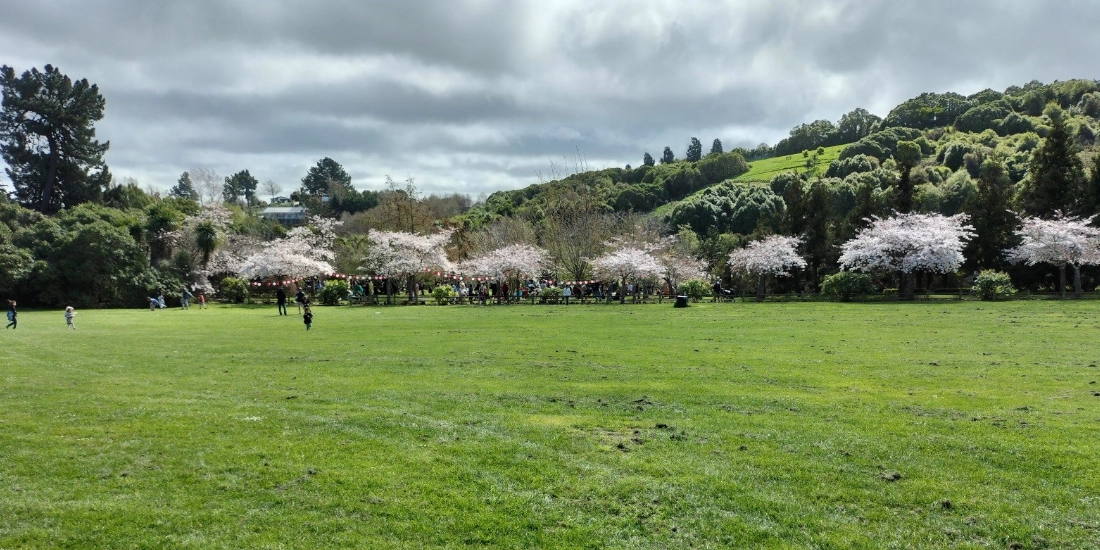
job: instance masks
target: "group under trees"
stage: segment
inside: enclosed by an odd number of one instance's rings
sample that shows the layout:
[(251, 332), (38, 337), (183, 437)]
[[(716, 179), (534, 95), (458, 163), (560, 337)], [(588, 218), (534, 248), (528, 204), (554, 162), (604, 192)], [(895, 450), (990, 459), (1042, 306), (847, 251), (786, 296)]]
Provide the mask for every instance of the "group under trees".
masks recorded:
[(766, 294), (767, 276), (789, 276), (791, 269), (806, 267), (806, 261), (798, 254), (797, 250), (801, 239), (797, 237), (771, 235), (761, 240), (750, 243), (744, 248), (735, 250), (729, 254), (729, 264), (732, 269), (756, 276), (758, 280), (756, 297), (758, 301), (764, 301)]
[(902, 275), (902, 298), (913, 299), (915, 292), (915, 272), (948, 273), (957, 271), (964, 261), (963, 248), (968, 240), (973, 237), (973, 228), (966, 224), (967, 217), (964, 213), (950, 217), (937, 214), (909, 213), (886, 218), (875, 218), (853, 238), (842, 245), (839, 263), (842, 268), (868, 272), (880, 271), (897, 272)]
[(96, 140), (94, 124), (103, 118), (105, 102), (97, 86), (84, 79), (74, 81), (51, 65), (45, 65), (43, 72), (34, 68), (17, 76), (13, 67), (0, 66), (0, 93), (2, 100), (0, 111), (0, 155), (8, 167), (4, 170), (14, 186), (16, 200), (25, 206), (47, 214), (85, 202), (97, 201), (112, 180), (103, 158), (110, 145)]
[(1074, 292), (1078, 298), (1082, 291), (1080, 268), (1085, 265), (1095, 265), (1100, 263), (1100, 229), (1090, 226), (1094, 217), (1082, 218), (1058, 215), (1053, 219), (1044, 219), (1036, 217), (1026, 217), (1021, 220), (1021, 228), (1015, 233), (1021, 242), (1018, 246), (1007, 251), (1009, 261), (1025, 263), (1029, 265), (1044, 263), (1057, 267), (1059, 271), (1059, 288), (1061, 295), (1065, 297), (1066, 279), (1066, 266), (1072, 266), (1074, 271)]
[(452, 236), (453, 231), (448, 230), (426, 235), (409, 232), (372, 230), (367, 234), (372, 244), (362, 262), (360, 270), (366, 273), (387, 278), (386, 290), (388, 303), (393, 303), (394, 280), (404, 278), (406, 285), (406, 291), (411, 300), (418, 300), (418, 293), (415, 278), (418, 273), (433, 269), (450, 270), (452, 265), (445, 248)]
[(513, 243), (500, 248), (482, 253), (461, 263), (458, 267), (458, 271), (468, 275), (476, 276), (480, 275), (503, 279), (510, 282), (513, 288), (518, 288), (520, 279), (538, 277), (549, 267), (548, 256), (545, 250), (525, 243)]
[(621, 303), (625, 302), (626, 290), (627, 285), (647, 280), (655, 279), (662, 276), (665, 271), (652, 252), (653, 247), (619, 241), (613, 241), (606, 244), (610, 251), (591, 261), (593, 272), (599, 276), (616, 281), (619, 286), (618, 295)]

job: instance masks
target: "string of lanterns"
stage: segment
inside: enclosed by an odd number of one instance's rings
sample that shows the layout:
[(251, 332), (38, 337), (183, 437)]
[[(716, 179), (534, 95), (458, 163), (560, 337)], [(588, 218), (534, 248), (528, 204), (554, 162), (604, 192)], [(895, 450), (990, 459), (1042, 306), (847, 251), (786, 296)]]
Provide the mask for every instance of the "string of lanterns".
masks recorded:
[[(425, 273), (432, 273), (437, 277), (455, 281), (488, 282), (498, 279), (494, 277), (482, 276), (467, 276), (441, 272), (425, 269)], [(392, 277), (382, 276), (371, 276), (351, 275), (336, 273), (331, 273), (326, 276), (330, 279), (339, 279), (351, 282), (364, 281), (382, 281)], [(253, 281), (248, 284), (253, 287), (273, 287), (286, 286), (292, 283), (298, 284), (314, 278), (307, 278), (287, 279), (283, 280), (262, 282), (263, 281)], [(558, 281), (558, 283), (565, 285), (590, 284), (602, 282), (598, 280), (579, 280), (577, 281)], [(554, 280), (547, 280), (550, 285), (556, 284)]]

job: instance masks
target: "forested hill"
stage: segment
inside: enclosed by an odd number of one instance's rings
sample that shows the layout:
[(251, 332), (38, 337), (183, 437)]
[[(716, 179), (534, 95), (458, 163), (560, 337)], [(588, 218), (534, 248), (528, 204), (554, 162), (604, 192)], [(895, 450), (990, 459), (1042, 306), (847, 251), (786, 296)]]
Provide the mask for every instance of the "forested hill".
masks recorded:
[(917, 188), (915, 200), (922, 209), (956, 212), (973, 189), (973, 183), (954, 176), (962, 167), (969, 178), (977, 178), (982, 160), (994, 156), (1001, 159), (1014, 185), (1026, 176), (1031, 153), (1051, 129), (1051, 120), (1043, 111), (1053, 102), (1063, 110), (1067, 127), (1078, 148), (1087, 154), (1095, 146), (1100, 114), (1100, 81), (1080, 79), (1046, 84), (1035, 81), (1000, 92), (989, 89), (967, 96), (954, 93), (924, 93), (895, 107), (883, 119), (860, 108), (842, 116), (837, 123), (821, 120), (799, 125), (774, 146), (762, 144), (751, 150), (739, 148), (726, 152), (717, 138), (706, 154), (699, 140), (693, 137), (681, 159), (667, 146), (657, 163), (648, 151), (640, 155), (641, 165), (579, 172), (560, 179), (516, 190), (496, 192), (466, 216), (468, 225), (475, 226), (499, 216), (529, 216), (537, 218), (548, 197), (563, 189), (585, 188), (609, 211), (655, 212), (674, 226), (686, 224), (699, 231), (750, 233), (763, 213), (777, 218), (791, 173), (803, 179), (821, 175), (838, 200), (852, 202), (860, 184), (873, 181), (878, 190), (888, 190), (900, 177), (896, 152), (898, 141), (915, 142), (919, 147), (919, 159), (910, 159), (912, 184)]

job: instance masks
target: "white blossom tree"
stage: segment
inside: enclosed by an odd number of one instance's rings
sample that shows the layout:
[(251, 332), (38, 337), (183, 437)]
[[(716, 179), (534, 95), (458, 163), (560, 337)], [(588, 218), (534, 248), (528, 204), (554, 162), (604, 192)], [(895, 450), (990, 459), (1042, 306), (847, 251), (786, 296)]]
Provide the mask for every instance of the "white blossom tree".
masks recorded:
[(238, 268), (238, 273), (247, 278), (261, 278), (282, 277), (294, 279), (327, 275), (336, 271), (332, 266), (335, 256), (333, 249), (335, 238), (335, 228), (343, 222), (316, 216), (311, 218), (307, 225), (295, 228), (288, 232), (286, 237), (265, 243), (262, 248), (245, 258)]
[(458, 271), (467, 275), (482, 275), (494, 277), (501, 277), (512, 282), (514, 288), (518, 287), (520, 277), (536, 277), (547, 267), (549, 261), (547, 252), (540, 248), (521, 243), (508, 245), (480, 255), (460, 263), (457, 267)]
[(949, 217), (938, 214), (908, 213), (886, 218), (870, 218), (870, 225), (862, 230), (852, 239), (842, 245), (839, 264), (842, 268), (868, 272), (878, 270), (890, 270), (902, 273), (905, 280), (904, 298), (912, 299), (915, 291), (915, 271), (927, 271), (937, 273), (946, 273), (958, 270), (964, 260), (962, 252), (965, 243), (974, 236), (973, 227), (966, 225), (967, 217), (964, 213)]
[(392, 303), (393, 290), (392, 279), (402, 277), (406, 278), (406, 288), (410, 300), (418, 300), (418, 295), (415, 280), (416, 275), (426, 270), (437, 269), (450, 270), (452, 265), (447, 256), (446, 247), (454, 231), (447, 230), (431, 235), (426, 235), (397, 231), (381, 231), (371, 230), (368, 235), (372, 244), (363, 262), (362, 271), (387, 278), (387, 302)]
[(797, 252), (797, 246), (801, 243), (801, 238), (775, 235), (771, 235), (762, 240), (753, 242), (744, 248), (735, 250), (729, 255), (729, 264), (731, 268), (758, 276), (758, 283), (756, 299), (762, 302), (766, 296), (766, 283), (768, 275), (781, 276), (788, 276), (791, 268), (805, 268), (806, 262)]
[(1022, 240), (1020, 245), (1006, 251), (1007, 258), (1014, 263), (1022, 262), (1031, 265), (1046, 263), (1056, 266), (1059, 270), (1059, 281), (1061, 296), (1065, 296), (1067, 264), (1074, 268), (1074, 293), (1079, 298), (1082, 292), (1080, 269), (1081, 265), (1094, 265), (1100, 263), (1100, 229), (1090, 226), (1093, 218), (1059, 217), (1048, 220), (1032, 217), (1026, 217), (1021, 220), (1021, 227), (1015, 234)]
[(654, 251), (654, 256), (662, 269), (662, 276), (671, 293), (678, 293), (678, 287), (682, 282), (692, 279), (701, 279), (707, 276), (704, 263), (692, 255), (689, 247), (678, 237), (674, 235), (662, 240)]
[(658, 262), (652, 251), (651, 247), (613, 242), (609, 242), (606, 246), (611, 247), (611, 251), (591, 261), (591, 267), (596, 274), (603, 277), (616, 279), (620, 284), (619, 297), (621, 303), (625, 302), (625, 288), (628, 283), (661, 277), (664, 272), (662, 265)]

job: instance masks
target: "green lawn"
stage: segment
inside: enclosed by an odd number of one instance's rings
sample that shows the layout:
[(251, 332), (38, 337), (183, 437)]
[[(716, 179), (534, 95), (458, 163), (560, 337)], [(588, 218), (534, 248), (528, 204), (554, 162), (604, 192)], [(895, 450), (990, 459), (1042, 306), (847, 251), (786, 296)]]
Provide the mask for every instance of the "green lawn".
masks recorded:
[[(790, 171), (804, 172), (806, 158), (799, 153), (759, 160), (751, 162), (749, 171), (737, 177), (734, 181), (753, 182), (767, 182), (780, 173)], [(840, 154), (850, 143), (826, 148), (824, 154), (818, 157), (818, 164), (815, 170), (816, 174), (823, 175), (831, 163), (837, 159)]]
[(276, 317), (273, 307), (214, 307), (205, 311), (80, 311), (77, 332), (66, 332), (62, 312), (23, 312), (18, 330), (0, 333), (0, 548), (48, 547), (129, 548), (415, 548), (440, 546), (640, 548), (1100, 548), (1100, 322), (1094, 302), (850, 304), (815, 303), (701, 304), (682, 311), (666, 305), (318, 308), (313, 332), (305, 332), (299, 316)]

